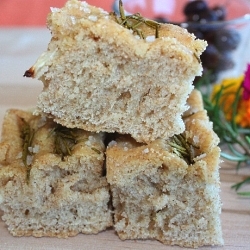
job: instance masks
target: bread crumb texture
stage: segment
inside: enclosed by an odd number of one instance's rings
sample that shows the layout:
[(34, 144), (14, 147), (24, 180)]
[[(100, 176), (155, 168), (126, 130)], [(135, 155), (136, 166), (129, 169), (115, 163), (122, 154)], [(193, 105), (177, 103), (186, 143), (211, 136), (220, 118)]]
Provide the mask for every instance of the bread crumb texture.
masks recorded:
[(206, 42), (198, 39), (181, 27), (169, 24), (161, 24), (159, 31), (159, 38), (154, 37), (155, 31), (144, 24), (138, 27), (145, 35), (147, 39), (141, 39), (136, 35), (116, 22), (114, 16), (100, 9), (89, 5), (85, 1), (69, 0), (62, 9), (53, 9), (48, 18), (47, 23), (52, 35), (47, 51), (42, 54), (31, 68), (33, 76), (43, 81), (44, 89), (39, 95), (36, 112), (49, 114), (56, 122), (68, 127), (76, 127), (95, 132), (117, 132), (123, 134), (130, 134), (138, 142), (148, 143), (158, 138), (167, 139), (175, 134), (183, 132), (185, 128), (181, 115), (188, 109), (186, 103), (187, 99), (193, 88), (194, 77), (201, 74), (202, 70), (199, 58), (206, 46)]
[[(75, 142), (70, 149), (70, 154), (62, 155), (55, 152), (56, 146), (56, 130), (57, 124), (51, 119), (44, 116), (34, 116), (31, 112), (13, 109), (6, 112), (2, 129), (2, 139), (0, 145), (0, 209), (4, 211), (3, 218), (12, 236), (33, 236), (38, 237), (47, 236), (65, 238), (79, 233), (94, 234), (113, 226), (118, 235), (122, 240), (129, 239), (155, 239), (165, 244), (187, 247), (197, 247), (205, 245), (223, 245), (223, 241), (220, 220), (221, 211), (219, 169), (220, 158), (219, 139), (213, 131), (212, 126), (203, 107), (201, 96), (197, 90), (193, 90), (186, 103), (190, 108), (186, 111), (183, 117), (186, 128), (184, 134), (188, 145), (192, 145), (192, 163), (187, 163), (182, 157), (178, 156), (169, 142), (171, 138), (167, 140), (159, 139), (147, 144), (138, 142), (128, 135), (88, 132), (81, 129), (69, 129), (69, 136), (74, 134)], [(27, 147), (23, 134), (26, 130), (35, 133)], [(29, 124), (29, 129), (22, 130), (25, 124)], [(23, 149), (26, 144), (28, 151), (27, 155)], [(26, 154), (26, 165), (23, 160)]]
[[(2, 218), (5, 222), (11, 234), (15, 236), (33, 236), (38, 237), (47, 236), (63, 238), (76, 235), (79, 233), (95, 234), (112, 226), (112, 219), (111, 212), (108, 205), (110, 199), (108, 183), (104, 174), (103, 164), (104, 162), (104, 154), (103, 133), (98, 134), (89, 132), (78, 129), (74, 131), (77, 143), (72, 147), (71, 154), (62, 158), (61, 155), (55, 154), (55, 132), (53, 132), (56, 125), (52, 120), (37, 116), (33, 116), (31, 112), (11, 109), (7, 112), (4, 119), (2, 134), (2, 141), (0, 145), (0, 208), (4, 213)], [(32, 144), (28, 147), (29, 153), (27, 159), (27, 167), (22, 160), (23, 156), (24, 141), (21, 133), (24, 119), (34, 133)], [(30, 169), (29, 175), (27, 175), (28, 169)]]
[[(220, 219), (221, 208), (219, 171), (220, 155), (220, 150), (218, 146), (219, 139), (213, 131), (205, 111), (197, 98), (200, 94), (196, 91), (189, 97), (189, 103), (195, 104), (190, 109), (184, 121), (186, 126), (185, 135), (187, 139), (196, 149), (193, 163), (189, 164), (174, 153), (169, 147), (168, 141), (160, 139), (146, 145), (137, 143), (131, 137), (122, 136), (107, 146), (107, 179), (110, 184), (114, 209), (114, 226), (116, 231), (121, 239), (156, 239), (165, 244), (187, 247), (197, 247), (207, 245), (223, 245), (222, 233)], [(191, 112), (196, 108), (196, 113)]]

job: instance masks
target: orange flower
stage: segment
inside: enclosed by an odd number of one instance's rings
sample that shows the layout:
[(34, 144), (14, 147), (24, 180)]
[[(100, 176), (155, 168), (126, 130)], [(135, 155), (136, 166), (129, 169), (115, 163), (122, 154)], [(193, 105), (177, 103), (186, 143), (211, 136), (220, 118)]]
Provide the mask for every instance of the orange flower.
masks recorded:
[[(237, 78), (229, 78), (225, 79), (219, 84), (214, 85), (212, 93), (212, 100), (215, 101), (216, 94), (218, 94), (221, 90), (221, 95), (219, 101), (219, 103), (223, 110), (226, 118), (228, 121), (232, 120), (232, 107), (235, 101), (237, 91), (238, 91), (242, 84), (242, 82), (244, 78), (245, 77), (241, 76)], [(242, 91), (244, 90), (240, 90), (240, 95), (242, 95)]]
[(236, 117), (235, 116), (236, 122), (236, 123), (240, 125), (242, 127), (250, 127), (250, 99), (247, 100), (241, 99), (239, 103), (239, 104)]
[[(220, 84), (216, 84), (213, 89), (212, 94), (212, 101), (215, 102), (217, 101), (224, 113), (225, 117), (228, 121), (232, 121), (234, 119), (237, 124), (242, 127), (250, 127), (250, 64), (248, 64), (245, 74), (241, 76), (236, 78), (232, 78), (224, 79)], [(237, 112), (233, 118), (233, 108), (236, 102), (237, 102)], [(237, 101), (235, 98), (239, 98)]]

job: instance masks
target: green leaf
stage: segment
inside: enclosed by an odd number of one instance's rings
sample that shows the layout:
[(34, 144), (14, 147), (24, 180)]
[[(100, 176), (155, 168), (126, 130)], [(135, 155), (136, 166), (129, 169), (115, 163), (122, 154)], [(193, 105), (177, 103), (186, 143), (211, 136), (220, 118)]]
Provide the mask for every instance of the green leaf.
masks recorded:
[(240, 189), (243, 185), (250, 183), (250, 177), (248, 177), (241, 182), (239, 182), (235, 184), (232, 186), (230, 187), (232, 188), (236, 190), (236, 191)]
[(223, 152), (221, 152), (221, 156), (226, 159), (230, 161), (239, 162), (243, 162), (248, 160), (250, 158), (247, 156), (237, 156), (231, 155), (227, 153)]
[(248, 192), (237, 192), (238, 195), (243, 196), (247, 196), (248, 198), (248, 195), (250, 199), (250, 191)]
[[(238, 171), (242, 164), (248, 164), (250, 161), (250, 128), (243, 128), (239, 126), (236, 122), (236, 117), (241, 96), (241, 85), (236, 92), (230, 91), (229, 92), (229, 88), (235, 83), (233, 82), (226, 86), (221, 86), (218, 92), (214, 94), (212, 98), (211, 97), (212, 90), (211, 92), (212, 85), (209, 81), (209, 75), (204, 75), (200, 80), (197, 86), (198, 90), (200, 90), (202, 94), (204, 107), (207, 111), (210, 121), (212, 121), (213, 125), (214, 132), (219, 136), (220, 140), (220, 146), (226, 149), (221, 153), (221, 157), (233, 162), (236, 162), (236, 168)], [(224, 111), (224, 107), (226, 104), (226, 95), (235, 95), (235, 100), (232, 106), (227, 108), (232, 112), (232, 118), (229, 122), (226, 118)], [(235, 184), (231, 187), (237, 191), (243, 186), (250, 183), (250, 176), (244, 180), (240, 182)], [(247, 197), (250, 196), (250, 192), (237, 192), (238, 195)]]

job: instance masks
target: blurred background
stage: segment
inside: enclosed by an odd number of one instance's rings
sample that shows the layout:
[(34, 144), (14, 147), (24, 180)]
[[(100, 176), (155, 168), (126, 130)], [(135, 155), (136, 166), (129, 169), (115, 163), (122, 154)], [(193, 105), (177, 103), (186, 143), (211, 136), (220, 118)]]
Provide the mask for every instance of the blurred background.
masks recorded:
[[(50, 7), (56, 7), (60, 8), (65, 5), (66, 0), (8, 0), (0, 0), (0, 13), (1, 11), (0, 20), (0, 26), (46, 26), (46, 19), (47, 15), (50, 11)], [(113, 0), (103, 0), (105, 1), (97, 0), (89, 0), (88, 3), (95, 6), (101, 7), (108, 11), (112, 9)]]
[[(50, 12), (50, 7), (61, 7), (65, 4), (66, 0), (0, 0), (0, 26), (45, 26), (47, 14)], [(168, 19), (172, 21), (181, 22), (184, 20), (182, 14), (183, 6), (188, 0), (123, 0), (123, 4), (128, 12), (134, 13), (138, 12), (147, 17), (153, 19), (160, 16)], [(219, 0), (209, 0), (210, 5), (223, 5), (229, 7), (231, 11), (228, 12), (228, 18), (230, 19), (245, 10), (245, 6), (241, 1)], [(114, 0), (88, 0), (87, 2), (92, 5), (100, 7), (107, 11), (111, 11), (117, 9), (118, 1)], [(250, 0), (243, 0), (247, 2), (250, 2)]]

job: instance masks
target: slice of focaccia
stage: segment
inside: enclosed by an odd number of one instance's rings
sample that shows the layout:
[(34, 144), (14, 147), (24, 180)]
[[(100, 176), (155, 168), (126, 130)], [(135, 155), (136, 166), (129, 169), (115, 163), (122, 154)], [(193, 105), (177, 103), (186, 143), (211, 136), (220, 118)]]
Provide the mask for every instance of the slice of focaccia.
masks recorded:
[(31, 68), (25, 72), (25, 76), (34, 77), (43, 81), (44, 88), (38, 99), (37, 108), (37, 113), (46, 113), (57, 122), (67, 127), (75, 127), (96, 132), (117, 132), (123, 134), (130, 134), (139, 142), (150, 142), (158, 138), (166, 139), (184, 131), (184, 124), (181, 117), (183, 112), (187, 110), (186, 101), (193, 87), (194, 77), (201, 74), (202, 68), (199, 58), (206, 46), (206, 42), (198, 39), (184, 29), (175, 25), (167, 24), (158, 24), (146, 20), (139, 16), (129, 20), (134, 22), (134, 31), (120, 25), (124, 20), (100, 9), (89, 5), (85, 1), (69, 0), (62, 9), (53, 9), (48, 18), (48, 26), (52, 35), (47, 51), (42, 54)]
[(69, 129), (55, 123), (50, 119), (33, 116), (31, 112), (19, 110), (8, 110), (5, 116), (2, 133), (2, 141), (0, 145), (0, 208), (4, 213), (3, 218), (11, 234), (15, 236), (50, 236), (63, 238), (81, 233), (97, 233), (112, 225), (112, 217), (108, 205), (110, 199), (108, 186), (103, 168), (105, 148), (103, 142), (103, 133), (97, 134), (78, 129)]
[(186, 131), (181, 135), (176, 135), (168, 140), (159, 139), (146, 145), (137, 143), (130, 137), (123, 136), (110, 143), (107, 149), (107, 179), (110, 184), (114, 209), (114, 226), (118, 235), (122, 240), (129, 239), (156, 239), (166, 244), (187, 247), (197, 247), (207, 245), (223, 245), (222, 233), (220, 220), (221, 206), (220, 196), (219, 163), (220, 150), (217, 145), (219, 141), (211, 126), (206, 113), (197, 99), (192, 99), (200, 96), (195, 92), (188, 101), (193, 104), (185, 117)]

